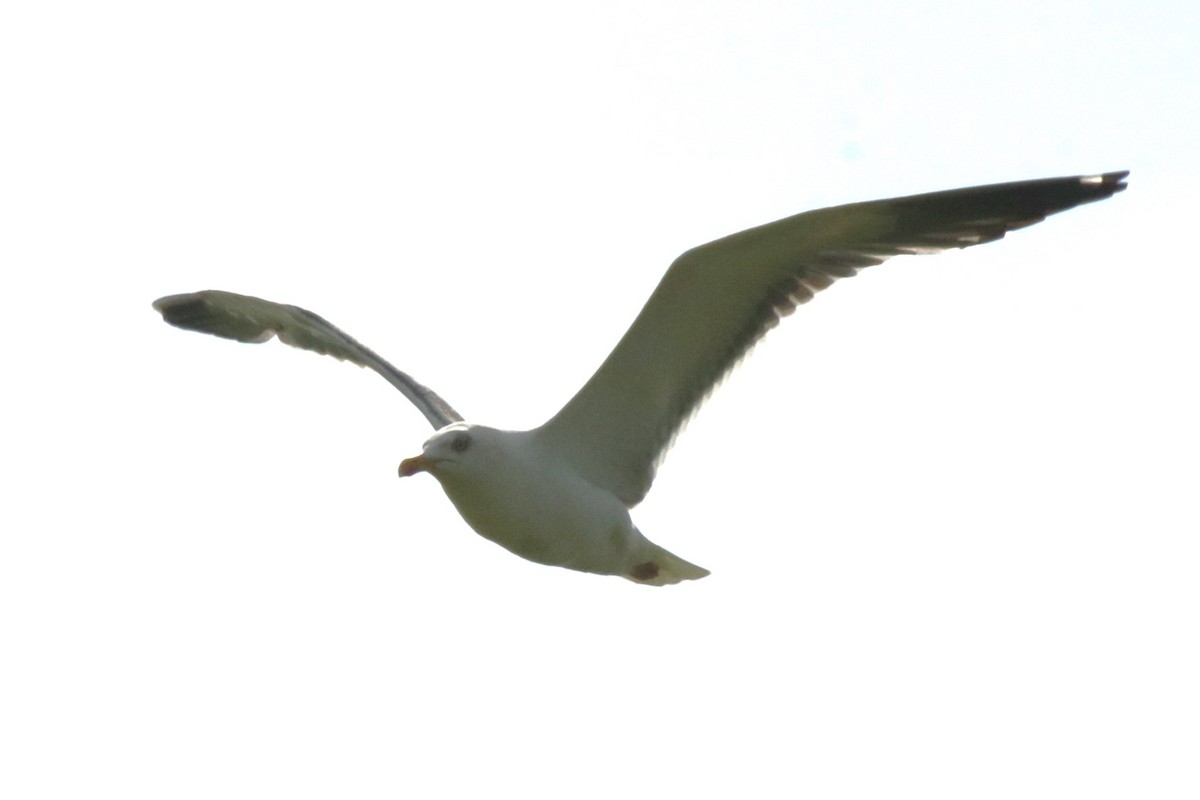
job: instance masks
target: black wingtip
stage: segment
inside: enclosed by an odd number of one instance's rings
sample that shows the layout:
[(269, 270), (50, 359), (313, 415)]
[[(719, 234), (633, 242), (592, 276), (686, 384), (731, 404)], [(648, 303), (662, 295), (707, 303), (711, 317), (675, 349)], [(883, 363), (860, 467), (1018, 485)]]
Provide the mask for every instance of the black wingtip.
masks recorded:
[(1125, 181), (1130, 173), (1127, 170), (1090, 175), (1083, 175), (1078, 177), (1076, 187), (1068, 192), (1068, 196), (1060, 199), (1067, 201), (1047, 209), (1047, 213), (1055, 213), (1068, 208), (1109, 198), (1115, 194), (1124, 191), (1127, 187)]
[(161, 314), (164, 321), (177, 328), (208, 334), (245, 343), (260, 343), (268, 340), (274, 335), (274, 331), (266, 329), (260, 324), (214, 308), (209, 302), (205, 292), (164, 296), (154, 301), (151, 306)]
[(1118, 192), (1124, 191), (1127, 187), (1125, 181), (1130, 173), (1129, 169), (1090, 176), (1082, 176), (1079, 181), (1084, 184), (1096, 184), (1097, 194), (1103, 197), (1107, 197)]
[(197, 294), (182, 294), (161, 297), (153, 302), (152, 307), (161, 314), (164, 321), (176, 327), (192, 330), (206, 330), (202, 323), (209, 313), (205, 300)]

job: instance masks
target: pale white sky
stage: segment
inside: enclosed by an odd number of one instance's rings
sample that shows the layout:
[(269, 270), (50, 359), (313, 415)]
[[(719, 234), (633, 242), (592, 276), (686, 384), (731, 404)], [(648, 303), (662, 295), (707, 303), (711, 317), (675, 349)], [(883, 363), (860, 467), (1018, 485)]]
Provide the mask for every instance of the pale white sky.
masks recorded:
[[(17, 2), (0, 11), (0, 261), (6, 269), (3, 501), (0, 546), (0, 796), (15, 798), (493, 797), (1182, 798), (1200, 793), (1198, 430), (1196, 372), (1198, 270), (1185, 244), (1195, 224), (1198, 11), (1190, 3), (691, 3), (307, 3), (242, 1), (201, 4)], [(932, 258), (895, 260), (826, 292), (767, 338), (681, 437), (635, 520), (652, 539), (714, 572), (707, 580), (659, 590), (525, 563), (470, 532), (430, 478), (397, 481), (394, 468), (431, 432), (418, 413), (373, 373), (277, 345), (245, 347), (167, 328), (149, 306), (159, 295), (217, 287), (307, 306), (436, 389), (472, 420), (505, 427), (535, 426), (565, 402), (611, 348), (674, 256), (694, 244), (816, 206), (997, 181), (1130, 168), (1129, 191), (983, 248)]]

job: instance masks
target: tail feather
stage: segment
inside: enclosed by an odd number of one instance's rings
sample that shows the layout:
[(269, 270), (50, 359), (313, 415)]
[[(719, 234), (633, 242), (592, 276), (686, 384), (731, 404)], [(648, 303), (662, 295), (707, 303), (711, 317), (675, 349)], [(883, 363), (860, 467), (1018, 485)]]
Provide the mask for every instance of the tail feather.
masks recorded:
[(686, 580), (696, 580), (710, 575), (708, 570), (691, 563), (656, 545), (648, 542), (650, 546), (647, 559), (634, 565), (629, 572), (622, 576), (636, 583), (655, 586), (671, 585)]

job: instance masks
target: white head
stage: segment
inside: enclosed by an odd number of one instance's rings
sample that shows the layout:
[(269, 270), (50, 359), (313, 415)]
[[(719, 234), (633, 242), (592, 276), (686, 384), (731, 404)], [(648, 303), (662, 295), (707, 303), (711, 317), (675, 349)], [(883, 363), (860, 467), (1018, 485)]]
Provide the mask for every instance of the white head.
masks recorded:
[(399, 467), (399, 477), (407, 477), (420, 472), (428, 472), (440, 481), (444, 478), (468, 475), (473, 472), (490, 468), (499, 450), (499, 432), (493, 429), (464, 422), (456, 422), (441, 428), (425, 442), (420, 455), (403, 460)]

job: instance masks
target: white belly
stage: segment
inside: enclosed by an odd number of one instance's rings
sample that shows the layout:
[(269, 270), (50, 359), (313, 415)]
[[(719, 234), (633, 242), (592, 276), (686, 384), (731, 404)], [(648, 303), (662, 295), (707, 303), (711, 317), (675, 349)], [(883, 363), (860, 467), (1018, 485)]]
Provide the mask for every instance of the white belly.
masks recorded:
[(624, 574), (645, 540), (634, 528), (624, 504), (613, 495), (562, 469), (544, 469), (542, 463), (531, 461), (520, 466), (510, 463), (486, 476), (472, 475), (469, 480), (447, 475), (441, 478), (443, 488), (462, 516), (476, 532), (522, 557), (535, 562), (606, 574)]

